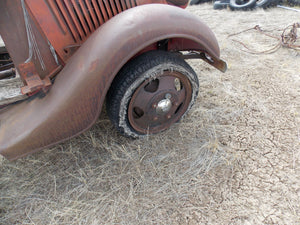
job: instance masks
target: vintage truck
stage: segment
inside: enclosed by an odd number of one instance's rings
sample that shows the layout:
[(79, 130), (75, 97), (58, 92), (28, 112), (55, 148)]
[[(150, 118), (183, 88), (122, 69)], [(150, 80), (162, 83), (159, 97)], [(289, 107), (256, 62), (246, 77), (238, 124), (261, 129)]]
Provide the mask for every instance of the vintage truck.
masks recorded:
[(90, 128), (97, 120), (105, 101), (109, 118), (119, 131), (127, 136), (138, 137), (163, 131), (179, 120), (191, 107), (198, 93), (198, 78), (194, 71), (184, 60), (194, 58), (204, 60), (224, 73), (227, 65), (220, 57), (220, 50), (213, 32), (195, 16), (185, 10), (189, 0), (0, 0), (0, 34), (3, 40), (0, 44), (0, 154), (11, 160), (18, 158), (73, 137)]

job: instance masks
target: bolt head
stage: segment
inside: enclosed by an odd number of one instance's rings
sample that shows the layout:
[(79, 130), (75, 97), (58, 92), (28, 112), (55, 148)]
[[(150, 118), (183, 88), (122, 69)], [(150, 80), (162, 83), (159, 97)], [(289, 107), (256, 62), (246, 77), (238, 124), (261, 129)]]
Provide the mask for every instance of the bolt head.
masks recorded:
[(172, 97), (170, 93), (166, 93), (165, 96), (166, 99), (171, 99), (171, 97)]

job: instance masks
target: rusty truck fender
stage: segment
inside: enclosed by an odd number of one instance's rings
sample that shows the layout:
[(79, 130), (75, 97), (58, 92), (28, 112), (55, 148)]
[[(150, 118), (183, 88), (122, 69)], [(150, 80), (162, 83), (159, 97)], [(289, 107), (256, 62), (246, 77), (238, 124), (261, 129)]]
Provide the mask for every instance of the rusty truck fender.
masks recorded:
[(107, 92), (111, 83), (118, 72), (130, 59), (154, 43), (164, 40), (169, 40), (168, 51), (193, 50), (205, 53), (204, 59), (214, 66), (221, 70), (225, 70), (226, 65), (220, 58), (220, 53), (217, 41), (211, 30), (195, 16), (177, 7), (165, 5), (151, 4), (133, 8), (117, 15), (96, 30), (71, 58), (63, 69), (58, 75), (51, 89), (45, 96), (35, 97), (15, 105), (7, 107), (0, 112), (0, 153), (7, 158), (12, 160), (68, 139), (83, 132), (92, 126), (98, 118)]

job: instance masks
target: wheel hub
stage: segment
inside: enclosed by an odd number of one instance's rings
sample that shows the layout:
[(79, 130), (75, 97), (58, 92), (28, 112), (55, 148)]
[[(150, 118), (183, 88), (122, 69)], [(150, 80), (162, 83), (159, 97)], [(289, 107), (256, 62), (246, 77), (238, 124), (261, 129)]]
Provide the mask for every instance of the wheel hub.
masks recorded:
[(171, 96), (168, 92), (165, 97), (167, 98), (163, 99), (162, 100), (158, 102), (156, 109), (156, 113), (160, 115), (164, 114), (168, 112), (169, 112), (172, 107), (172, 101), (170, 100), (171, 98)]
[(192, 87), (187, 77), (178, 72), (163, 71), (165, 72), (154, 80), (152, 79), (144, 81), (137, 89), (134, 93), (130, 101), (128, 109), (128, 116), (131, 126), (136, 130), (142, 133), (156, 133), (166, 129), (181, 118), (188, 107), (192, 94)]

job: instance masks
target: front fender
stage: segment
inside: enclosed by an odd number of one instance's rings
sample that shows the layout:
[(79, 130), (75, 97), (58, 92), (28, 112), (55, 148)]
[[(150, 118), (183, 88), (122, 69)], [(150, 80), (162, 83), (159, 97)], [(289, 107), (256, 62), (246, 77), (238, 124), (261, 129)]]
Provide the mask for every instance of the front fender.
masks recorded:
[(11, 160), (57, 143), (79, 134), (92, 126), (99, 116), (107, 92), (114, 77), (125, 63), (152, 43), (165, 39), (178, 38), (178, 40), (190, 40), (190, 45), (176, 44), (174, 48), (193, 48), (189, 50), (197, 50), (206, 52), (212, 59), (219, 60), (220, 53), (216, 38), (209, 28), (194, 16), (182, 9), (173, 6), (152, 4), (135, 7), (117, 15), (103, 25), (96, 31), (89, 38), (70, 59), (66, 66), (57, 77), (51, 89), (46, 96), (29, 100), (10, 107), (0, 112), (0, 154)]

